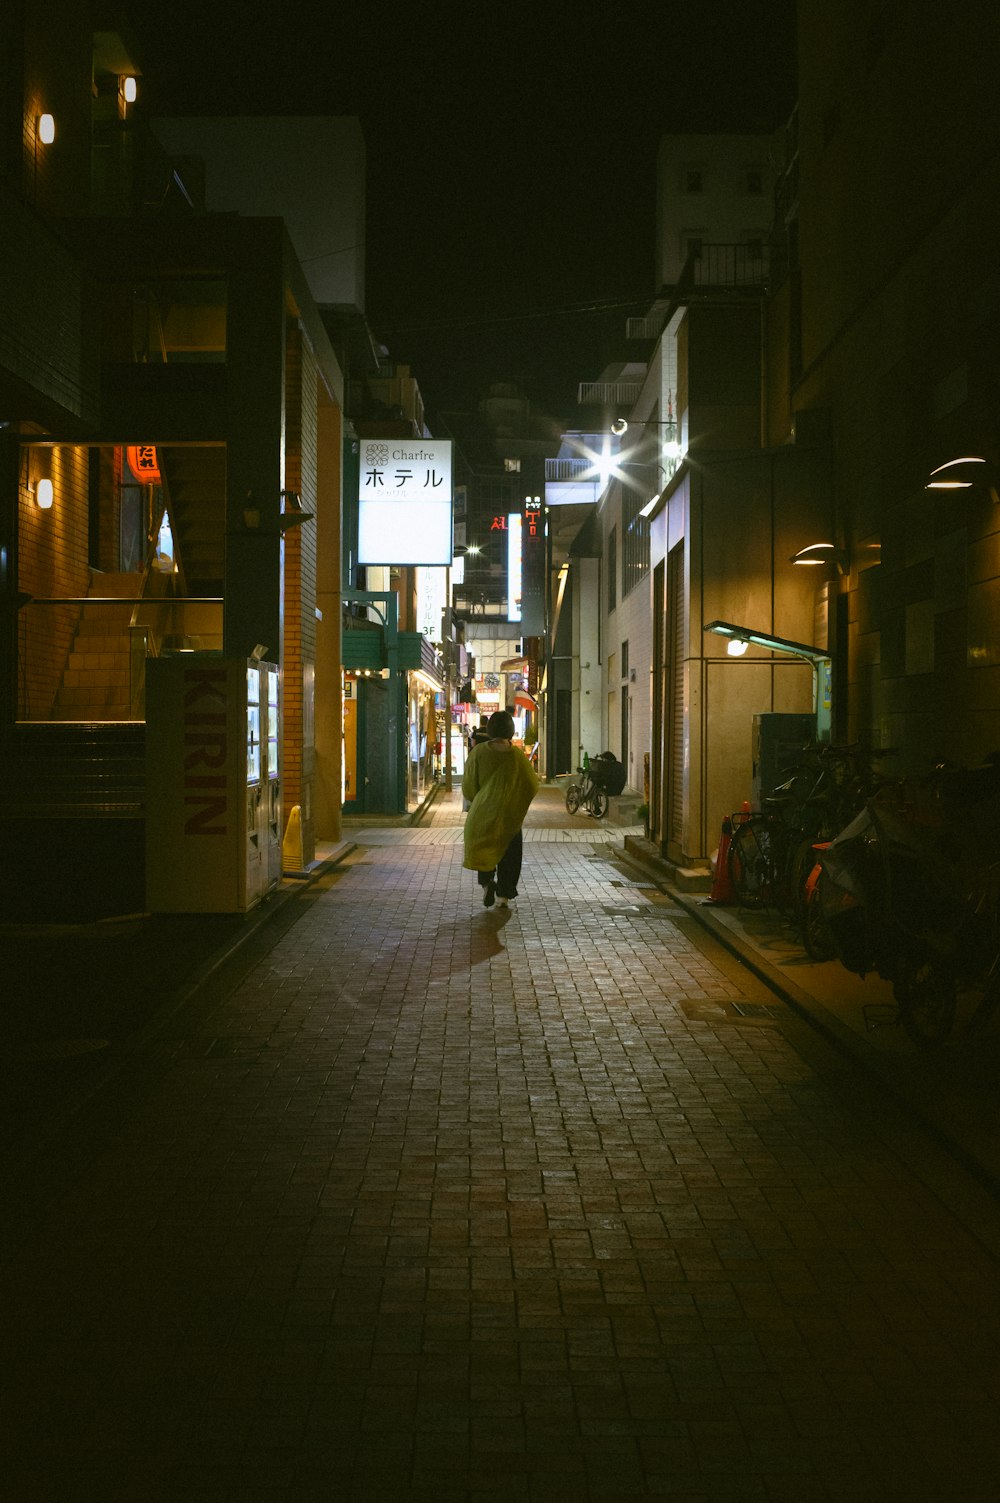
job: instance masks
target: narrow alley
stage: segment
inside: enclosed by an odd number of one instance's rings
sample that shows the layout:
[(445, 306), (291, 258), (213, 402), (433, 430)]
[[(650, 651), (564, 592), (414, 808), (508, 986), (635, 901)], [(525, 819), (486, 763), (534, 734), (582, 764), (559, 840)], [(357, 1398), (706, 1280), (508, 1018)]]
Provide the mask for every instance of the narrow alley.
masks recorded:
[(484, 911), (472, 874), (462, 871), (460, 815), (446, 808), (424, 827), (360, 829), (354, 854), (294, 899), (300, 914), (232, 985), (211, 981), (172, 1015), (27, 1163), (6, 1235), (5, 1362), (8, 1390), (3, 1496), (12, 1503), (182, 1499), (187, 1503), (372, 1500), (768, 1500), (993, 1500), (1000, 1494), (998, 1208), (930, 1139), (660, 890), (622, 862), (621, 831), (543, 809), (528, 818), (521, 895), (511, 912)]

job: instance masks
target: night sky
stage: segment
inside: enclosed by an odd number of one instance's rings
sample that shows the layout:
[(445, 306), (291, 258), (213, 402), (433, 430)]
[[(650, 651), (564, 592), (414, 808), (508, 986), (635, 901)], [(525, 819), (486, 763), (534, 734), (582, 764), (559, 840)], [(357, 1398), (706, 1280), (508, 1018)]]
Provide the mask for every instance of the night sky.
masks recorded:
[(367, 146), (367, 315), (375, 333), (395, 358), (413, 364), (428, 407), (472, 407), (490, 380), (515, 380), (541, 405), (571, 423), (577, 381), (596, 378), (627, 314), (654, 295), (655, 153), (662, 131), (770, 129), (784, 121), (794, 102), (794, 0), (705, 5), (554, 3), (409, 7), (333, 5), (321, 12), (313, 0), (248, 0), (237, 8), (198, 0), (145, 0), (132, 6), (144, 70), (143, 97), (150, 114), (357, 114)]

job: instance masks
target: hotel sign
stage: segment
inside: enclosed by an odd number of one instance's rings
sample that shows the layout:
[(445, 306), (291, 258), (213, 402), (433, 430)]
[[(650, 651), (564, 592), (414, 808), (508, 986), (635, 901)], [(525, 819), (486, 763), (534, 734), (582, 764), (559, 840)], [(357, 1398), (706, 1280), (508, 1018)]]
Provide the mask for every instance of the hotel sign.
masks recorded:
[(452, 514), (453, 496), (452, 441), (428, 439), (360, 439), (358, 563), (365, 565), (451, 565), (453, 553)]

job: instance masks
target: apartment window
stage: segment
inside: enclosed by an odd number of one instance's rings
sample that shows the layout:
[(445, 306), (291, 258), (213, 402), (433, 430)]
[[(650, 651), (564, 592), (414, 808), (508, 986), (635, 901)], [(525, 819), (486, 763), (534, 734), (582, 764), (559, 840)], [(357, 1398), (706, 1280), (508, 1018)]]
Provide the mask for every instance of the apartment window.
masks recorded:
[(680, 248), (682, 260), (686, 261), (690, 256), (700, 259), (702, 255), (705, 231), (700, 230), (682, 230), (680, 238)]
[(621, 643), (621, 679), (627, 679), (629, 674), (629, 643), (627, 639)]
[(617, 529), (613, 526), (608, 536), (607, 553), (607, 563), (608, 571), (607, 590), (608, 612), (612, 611), (616, 608), (617, 600)]
[(684, 191), (689, 194), (700, 193), (704, 190), (704, 175), (702, 167), (689, 166), (685, 169), (684, 178)]
[(504, 460), (504, 468), (506, 473), (520, 473), (521, 469), (521, 459), (518, 457), (506, 457)]
[(638, 583), (648, 575), (650, 564), (650, 532), (648, 520), (638, 515), (646, 499), (642, 494), (628, 493), (623, 497), (622, 514), (622, 594), (623, 600)]

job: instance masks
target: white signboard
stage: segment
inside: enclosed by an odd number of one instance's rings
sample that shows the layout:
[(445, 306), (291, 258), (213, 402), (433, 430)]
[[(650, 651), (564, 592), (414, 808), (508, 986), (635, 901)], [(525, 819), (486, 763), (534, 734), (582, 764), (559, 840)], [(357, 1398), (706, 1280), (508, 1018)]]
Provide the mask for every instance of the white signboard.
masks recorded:
[(442, 616), (446, 603), (446, 570), (434, 567), (418, 567), (416, 575), (417, 599), (417, 630), (432, 642), (440, 642), (442, 638)]
[(362, 438), (360, 443), (358, 563), (365, 565), (450, 565), (452, 558), (452, 444), (450, 440)]
[(508, 514), (507, 523), (508, 620), (513, 622), (521, 620), (522, 592), (522, 523), (521, 512)]

